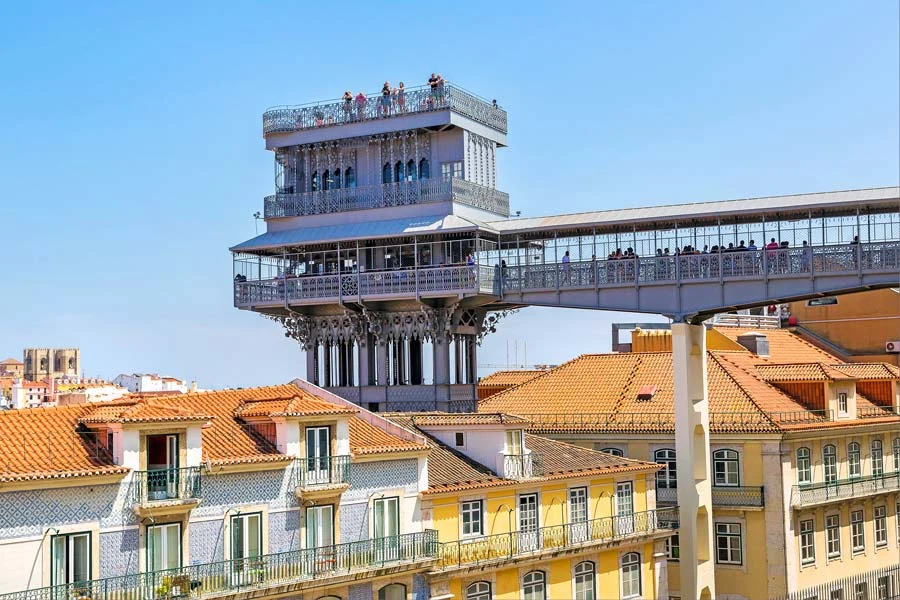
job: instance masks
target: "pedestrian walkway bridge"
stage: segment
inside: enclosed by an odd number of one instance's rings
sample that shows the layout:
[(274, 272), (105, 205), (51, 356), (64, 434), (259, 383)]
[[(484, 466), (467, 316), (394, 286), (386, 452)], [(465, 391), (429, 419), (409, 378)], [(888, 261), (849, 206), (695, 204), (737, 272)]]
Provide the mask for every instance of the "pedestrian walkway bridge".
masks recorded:
[(552, 306), (664, 314), (678, 321), (698, 322), (713, 313), (799, 299), (900, 285), (900, 192), (894, 187), (875, 189), (609, 211), (484, 222), (453, 215), (295, 229), (275, 229), (235, 247), (234, 306), (274, 314), (323, 311), (339, 305), (343, 310), (389, 302), (413, 301), (439, 307), (457, 302), (490, 310), (524, 306)]

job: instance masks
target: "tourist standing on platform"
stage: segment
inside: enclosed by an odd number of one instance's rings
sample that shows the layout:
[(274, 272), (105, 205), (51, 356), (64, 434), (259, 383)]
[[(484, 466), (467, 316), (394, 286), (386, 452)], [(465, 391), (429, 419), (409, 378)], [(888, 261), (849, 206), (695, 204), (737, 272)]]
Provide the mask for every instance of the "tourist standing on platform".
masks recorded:
[(353, 96), (350, 90), (346, 90), (342, 98), (343, 102), (343, 106), (344, 120), (349, 121), (351, 117), (352, 109)]
[(569, 251), (566, 251), (562, 259), (563, 271), (563, 281), (569, 283), (570, 281), (570, 256)]
[(380, 116), (389, 116), (391, 108), (391, 98), (392, 90), (388, 81), (385, 81), (381, 92), (382, 96), (379, 111)]
[(365, 116), (365, 114), (367, 99), (364, 93), (361, 91), (356, 95), (357, 117), (358, 120), (362, 120)]
[(404, 82), (401, 81), (397, 90), (397, 100), (398, 108), (400, 112), (405, 112), (406, 108), (405, 87)]

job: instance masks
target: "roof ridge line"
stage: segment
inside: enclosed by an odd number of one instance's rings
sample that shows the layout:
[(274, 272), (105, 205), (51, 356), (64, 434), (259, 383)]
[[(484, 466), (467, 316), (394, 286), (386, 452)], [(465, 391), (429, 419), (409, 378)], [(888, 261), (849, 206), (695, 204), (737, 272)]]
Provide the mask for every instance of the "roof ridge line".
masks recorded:
[(643, 362), (643, 358), (639, 355), (642, 353), (633, 353), (634, 357), (634, 361), (625, 383), (621, 390), (617, 400), (611, 412), (616, 417), (620, 414), (622, 406), (624, 405), (626, 391), (630, 388), (631, 384), (634, 380), (639, 369)]
[[(781, 431), (782, 429), (759, 405), (753, 398), (725, 367), (719, 361), (717, 356), (709, 355), (714, 357), (716, 363), (722, 370), (727, 378), (732, 381), (744, 396), (771, 425)], [(769, 386), (768, 382), (761, 379), (750, 373), (745, 369), (729, 360), (723, 357), (723, 359), (735, 368), (740, 370), (749, 376), (759, 381), (765, 385)]]

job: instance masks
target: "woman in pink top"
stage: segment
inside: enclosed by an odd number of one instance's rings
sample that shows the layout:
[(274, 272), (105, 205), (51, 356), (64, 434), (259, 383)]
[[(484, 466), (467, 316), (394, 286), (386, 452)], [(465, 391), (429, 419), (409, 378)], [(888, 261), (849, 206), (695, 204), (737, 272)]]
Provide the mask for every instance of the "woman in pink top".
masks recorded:
[(360, 91), (356, 97), (357, 113), (357, 117), (360, 121), (364, 118), (367, 99), (364, 93)]

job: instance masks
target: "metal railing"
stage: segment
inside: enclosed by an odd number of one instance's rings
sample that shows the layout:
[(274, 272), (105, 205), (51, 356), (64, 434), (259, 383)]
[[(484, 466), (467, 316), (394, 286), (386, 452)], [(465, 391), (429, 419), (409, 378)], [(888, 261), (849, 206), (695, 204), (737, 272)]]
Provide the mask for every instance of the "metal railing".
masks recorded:
[[(718, 507), (764, 507), (764, 486), (711, 486), (712, 505)], [(656, 500), (658, 504), (678, 504), (677, 488), (668, 488), (656, 487)]]
[(540, 477), (544, 475), (544, 466), (541, 456), (534, 453), (534, 452), (519, 454), (508, 454), (504, 455), (504, 471), (503, 476), (508, 479), (524, 479), (536, 477)]
[[(866, 599), (877, 600), (900, 600), (900, 564), (870, 571), (801, 589), (791, 593), (773, 598), (773, 600), (830, 600), (838, 598), (846, 600)], [(827, 578), (827, 573), (839, 574), (841, 569), (827, 570), (823, 576)]]
[(872, 418), (879, 418), (900, 416), (900, 407), (884, 406), (874, 406), (872, 407), (857, 407), (857, 418), (861, 419)]
[(713, 325), (723, 325), (753, 328), (779, 328), (781, 320), (779, 316), (737, 314), (727, 313), (719, 313), (705, 323)]
[(157, 501), (188, 500), (201, 498), (201, 467), (185, 467), (180, 468), (140, 471), (134, 471), (131, 486), (131, 504), (145, 504)]
[(893, 472), (880, 475), (840, 479), (832, 482), (798, 485), (792, 486), (791, 503), (792, 507), (803, 507), (825, 503), (900, 491), (900, 472)]
[(303, 458), (296, 458), (294, 465), (294, 487), (305, 488), (312, 488), (323, 486), (346, 484), (350, 484), (350, 455), (339, 455), (337, 456), (326, 456)]
[(187, 566), (177, 569), (150, 572), (21, 591), (0, 595), (0, 600), (134, 600), (218, 597), (251, 589), (264, 590), (268, 588), (291, 586), (305, 581), (357, 571), (376, 569), (383, 566), (428, 561), (439, 557), (439, 544), (436, 530), (427, 530), (423, 532), (308, 549)]
[(263, 135), (298, 131), (406, 115), (444, 110), (451, 110), (503, 133), (507, 133), (507, 115), (506, 111), (449, 82), (445, 82), (434, 90), (429, 85), (406, 88), (403, 95), (398, 94), (385, 97), (378, 93), (369, 94), (358, 102), (355, 96), (350, 102), (342, 99), (320, 101), (304, 105), (275, 107), (265, 111), (263, 115)]
[(678, 529), (678, 511), (677, 506), (619, 516), (615, 516), (539, 528), (529, 531), (518, 531), (450, 542), (440, 544), (440, 560), (435, 568), (444, 569), (506, 560), (522, 555), (536, 554), (544, 551), (578, 547), (586, 545), (613, 542), (634, 536), (644, 536)]
[(266, 196), (264, 200), (264, 218), (304, 216), (367, 209), (381, 208), (438, 202), (455, 201), (499, 214), (505, 217), (509, 216), (509, 194), (459, 178), (440, 177), (407, 181), (297, 193), (282, 193)]

